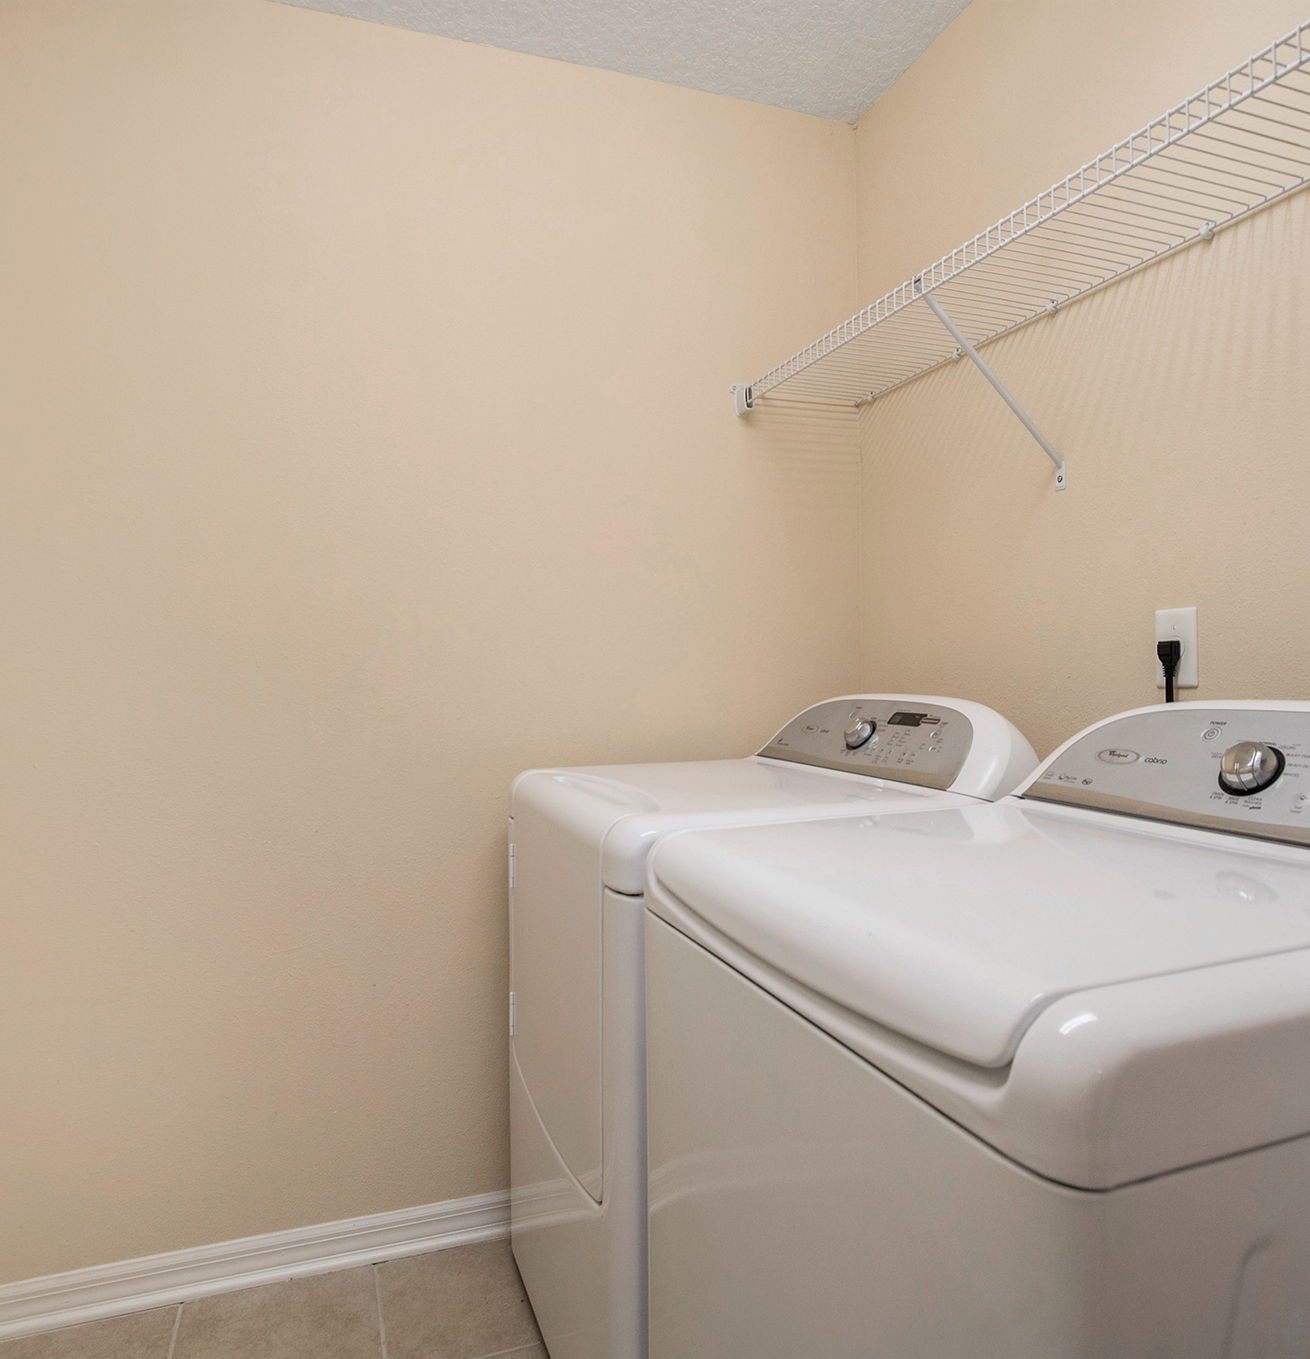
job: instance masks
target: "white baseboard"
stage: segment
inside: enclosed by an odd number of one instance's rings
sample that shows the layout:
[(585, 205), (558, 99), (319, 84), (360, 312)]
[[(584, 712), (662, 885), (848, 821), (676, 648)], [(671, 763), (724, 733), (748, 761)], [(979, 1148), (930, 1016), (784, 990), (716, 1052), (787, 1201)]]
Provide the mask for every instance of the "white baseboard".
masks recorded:
[(508, 1193), (495, 1192), (434, 1204), (273, 1233), (0, 1285), (0, 1340), (185, 1301), (222, 1292), (503, 1237), (509, 1232)]

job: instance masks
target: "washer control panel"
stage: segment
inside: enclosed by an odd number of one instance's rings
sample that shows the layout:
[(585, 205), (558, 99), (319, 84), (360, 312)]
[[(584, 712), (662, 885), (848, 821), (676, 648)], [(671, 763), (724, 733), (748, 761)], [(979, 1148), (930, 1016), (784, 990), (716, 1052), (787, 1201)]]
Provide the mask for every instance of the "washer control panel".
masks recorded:
[(1257, 706), (1238, 709), (1187, 703), (1128, 714), (1089, 730), (1052, 758), (1023, 793), (1026, 797), (1111, 810), (1186, 825), (1310, 845), (1310, 711)]
[(940, 704), (919, 706), (912, 700), (852, 699), (826, 701), (805, 711), (785, 726), (759, 754), (768, 757), (945, 790), (953, 783), (965, 761), (973, 739), (972, 724), (963, 713)]

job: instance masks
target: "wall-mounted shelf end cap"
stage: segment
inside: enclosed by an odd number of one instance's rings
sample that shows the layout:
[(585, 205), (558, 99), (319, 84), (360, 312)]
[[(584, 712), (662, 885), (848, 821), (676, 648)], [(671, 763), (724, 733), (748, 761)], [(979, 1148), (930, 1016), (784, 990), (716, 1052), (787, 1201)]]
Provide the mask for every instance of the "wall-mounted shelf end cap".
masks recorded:
[(752, 386), (748, 384), (733, 384), (730, 388), (733, 397), (734, 409), (737, 417), (745, 417), (754, 407), (754, 396)]

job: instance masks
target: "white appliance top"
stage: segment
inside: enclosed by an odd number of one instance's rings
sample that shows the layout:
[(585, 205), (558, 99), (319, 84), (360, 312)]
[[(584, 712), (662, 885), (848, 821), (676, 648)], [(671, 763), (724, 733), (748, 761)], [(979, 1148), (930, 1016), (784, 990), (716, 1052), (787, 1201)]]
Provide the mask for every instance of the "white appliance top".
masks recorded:
[(998, 817), (973, 818), (961, 810), (703, 832), (669, 839), (650, 866), (664, 897), (673, 897), (720, 934), (782, 973), (852, 1011), (949, 1056), (987, 1069), (1007, 1066), (1033, 1019), (1055, 999), (1070, 992), (1310, 945), (1310, 863), (1268, 864), (1227, 846), (1184, 846), (1113, 825), (1070, 824), (1040, 809), (1007, 805)]
[[(1123, 715), (1089, 729), (1053, 755), (1018, 798), (927, 813), (683, 834), (666, 840), (650, 862), (650, 908), (1012, 1153), (1065, 1182), (1101, 1187), (1254, 1144), (1253, 1109), (1289, 1103), (1265, 1064), (1199, 1058), (1199, 1044), (1222, 1012), (1230, 1054), (1239, 1029), (1252, 1045), (1299, 1023), (1310, 1043), (1310, 855), (1281, 841), (1304, 838), (1300, 809), (1310, 794), (1310, 705), (1177, 704)], [(1226, 1092), (1200, 1126), (1187, 1110), (1162, 1123), (1161, 1090), (1144, 1097), (1139, 1076), (1166, 1048), (1199, 1064), (1193, 1079), (1210, 1091), (1221, 1074)], [(1089, 1084), (1115, 1093), (1114, 1136), (1092, 1135), (1085, 1124)], [(1260, 742), (1280, 755), (1263, 763), (1263, 789), (1229, 791), (1251, 764), (1224, 754)], [(1310, 1131), (1310, 1095), (1296, 1095), (1280, 1136)], [(1122, 1103), (1130, 1071), (1139, 1120)], [(1177, 1124), (1189, 1125), (1190, 1152), (1172, 1134)], [(1116, 1031), (1108, 1017), (1117, 1005), (1130, 1015)], [(1285, 1086), (1306, 1087), (1275, 1067)], [(1132, 806), (1151, 817), (1104, 810)], [(1218, 824), (1236, 835), (1193, 828)]]
[(819, 702), (788, 722), (758, 755), (741, 759), (533, 770), (520, 775), (513, 786), (514, 807), (532, 806), (585, 840), (602, 845), (601, 879), (613, 890), (635, 896), (643, 890), (645, 859), (654, 841), (673, 830), (692, 827), (909, 810), (954, 804), (958, 797), (993, 798), (1011, 790), (1032, 771), (1037, 759), (1023, 736), (994, 710), (964, 700), (902, 695), (856, 695)]

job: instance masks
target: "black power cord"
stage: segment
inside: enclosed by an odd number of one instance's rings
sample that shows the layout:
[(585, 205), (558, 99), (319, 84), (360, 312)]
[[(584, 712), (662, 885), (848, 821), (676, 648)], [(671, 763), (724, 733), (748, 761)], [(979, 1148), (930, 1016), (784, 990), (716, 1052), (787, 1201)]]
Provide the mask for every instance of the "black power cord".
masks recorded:
[(1156, 651), (1163, 670), (1165, 682), (1165, 703), (1175, 702), (1175, 680), (1181, 656), (1181, 640), (1171, 639), (1157, 642)]

